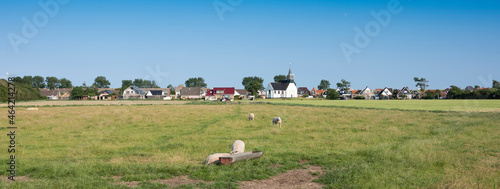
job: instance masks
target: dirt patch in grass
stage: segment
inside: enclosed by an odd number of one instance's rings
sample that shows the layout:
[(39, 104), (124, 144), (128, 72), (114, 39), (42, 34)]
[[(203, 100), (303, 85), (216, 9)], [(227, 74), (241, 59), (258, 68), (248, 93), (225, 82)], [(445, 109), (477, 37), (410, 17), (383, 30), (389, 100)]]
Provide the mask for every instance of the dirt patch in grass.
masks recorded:
[(152, 181), (153, 183), (157, 183), (166, 184), (173, 187), (176, 187), (180, 185), (184, 185), (191, 184), (195, 185), (200, 183), (204, 183), (209, 184), (214, 182), (210, 182), (198, 180), (189, 179), (188, 176), (178, 176), (170, 179)]
[(117, 181), (119, 180), (124, 176), (112, 176), (112, 178), (116, 181), (112, 184), (127, 186), (128, 187), (135, 188), (133, 187), (138, 187), (140, 183), (139, 181)]
[(240, 184), (240, 188), (245, 189), (261, 189), (282, 188), (321, 188), (322, 185), (312, 181), (317, 178), (323, 174), (323, 170), (318, 166), (311, 166), (306, 169), (291, 170), (287, 172), (270, 178), (265, 180), (245, 181)]
[(24, 182), (33, 181), (33, 179), (31, 179), (27, 176), (16, 176), (14, 177), (15, 181), (13, 181), (7, 178), (9, 177), (6, 176), (1, 176), (1, 178), (0, 176), (1, 180), (7, 182), (5, 183), (16, 182)]
[[(158, 183), (168, 185), (172, 187), (176, 187), (180, 185), (186, 185), (191, 184), (195, 185), (201, 183), (203, 183), (210, 184), (214, 182), (210, 182), (198, 180), (189, 179), (188, 176), (179, 176), (168, 179), (150, 181), (153, 183)], [(121, 176), (113, 176), (111, 177), (115, 180), (114, 184), (118, 185), (122, 185), (133, 188), (139, 186), (140, 182), (136, 181), (118, 181), (123, 177)]]

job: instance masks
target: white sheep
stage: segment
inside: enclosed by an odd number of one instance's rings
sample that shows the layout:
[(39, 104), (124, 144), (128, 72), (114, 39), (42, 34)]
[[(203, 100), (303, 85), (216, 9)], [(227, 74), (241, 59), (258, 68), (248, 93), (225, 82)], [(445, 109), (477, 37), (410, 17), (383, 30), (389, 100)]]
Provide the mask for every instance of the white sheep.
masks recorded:
[(254, 115), (255, 114), (251, 113), (249, 115), (249, 121), (253, 121), (254, 119)]
[(213, 154), (207, 157), (206, 161), (205, 162), (206, 165), (215, 164), (219, 164), (220, 162), (219, 157), (221, 157), (230, 155), (232, 154), (226, 153), (217, 153)]
[(279, 124), (279, 125), (281, 129), (281, 125), (282, 121), (280, 117), (277, 117), (273, 118), (273, 119), (272, 123), (275, 124)]
[(231, 154), (234, 154), (243, 153), (245, 149), (245, 143), (243, 141), (239, 140), (235, 140), (233, 144), (232, 145)]

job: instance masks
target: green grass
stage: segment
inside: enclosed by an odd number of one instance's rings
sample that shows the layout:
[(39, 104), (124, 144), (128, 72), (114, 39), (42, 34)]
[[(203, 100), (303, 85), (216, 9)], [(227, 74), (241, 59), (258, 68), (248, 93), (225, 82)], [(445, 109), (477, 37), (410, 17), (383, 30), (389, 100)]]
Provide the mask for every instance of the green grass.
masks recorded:
[[(306, 106), (291, 106), (256, 104), (208, 105), (197, 104), (193, 105), (149, 106), (97, 106), (43, 107), (36, 111), (29, 111), (21, 108), (16, 111), (18, 151), (16, 155), (18, 176), (29, 176), (30, 182), (0, 183), (1, 188), (124, 188), (114, 184), (113, 176), (123, 176), (119, 181), (139, 181), (142, 188), (164, 188), (165, 186), (151, 181), (187, 174), (192, 179), (213, 181), (209, 184), (179, 186), (185, 188), (197, 187), (208, 188), (235, 188), (242, 181), (268, 178), (284, 172), (306, 166), (298, 163), (302, 160), (308, 160), (308, 164), (321, 166), (326, 172), (317, 181), (329, 188), (440, 188), (446, 187), (459, 188), (493, 188), (499, 186), (500, 171), (500, 112), (434, 112), (362, 109)], [(246, 143), (246, 151), (263, 150), (265, 155), (260, 159), (241, 162), (226, 166), (206, 166), (202, 164), (208, 155), (219, 152), (229, 152), (232, 142), (238, 138)], [(271, 119), (276, 116), (283, 117), (283, 129), (271, 125)], [(7, 135), (7, 116), (2, 116), (0, 134)], [(4, 159), (3, 170), (7, 169), (7, 150), (0, 150), (0, 157)], [(247, 117), (251, 111), (255, 114), (255, 122), (248, 122)], [(6, 147), (8, 143), (6, 137), (2, 137), (0, 143)], [(0, 172), (5, 177), (6, 171)]]
[(268, 102), (273, 104), (284, 105), (316, 106), (331, 107), (354, 108), (380, 109), (403, 110), (437, 111), (454, 111), (477, 112), (500, 112), (500, 100), (478, 100), (474, 99), (468, 100), (338, 100), (312, 99), (298, 98), (296, 99), (267, 99), (262, 101)]

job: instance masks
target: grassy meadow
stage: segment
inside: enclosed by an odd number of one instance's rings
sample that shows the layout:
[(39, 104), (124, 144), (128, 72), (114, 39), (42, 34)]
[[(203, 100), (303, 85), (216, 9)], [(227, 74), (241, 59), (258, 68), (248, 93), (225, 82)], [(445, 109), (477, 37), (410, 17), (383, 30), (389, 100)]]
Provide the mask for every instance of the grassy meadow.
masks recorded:
[[(164, 188), (169, 186), (153, 181), (183, 175), (193, 179), (211, 182), (179, 186), (183, 188), (199, 187), (204, 188), (237, 188), (241, 181), (265, 179), (290, 170), (303, 168), (309, 165), (316, 165), (323, 168), (324, 174), (315, 181), (329, 188), (497, 188), (500, 184), (500, 112), (496, 111), (498, 101), (479, 101), (480, 106), (485, 105), (489, 112), (463, 111), (456, 112), (404, 111), (389, 109), (397, 106), (404, 110), (421, 102), (441, 103), (441, 101), (395, 101), (400, 105), (385, 100), (387, 109), (369, 109), (339, 108), (334, 106), (348, 106), (339, 101), (277, 101), (272, 103), (284, 103), (293, 102), (294, 106), (275, 104), (242, 104), (220, 105), (215, 104), (118, 106), (84, 106), (40, 107), (38, 111), (30, 111), (25, 108), (18, 108), (16, 112), (16, 123), (19, 128), (16, 132), (16, 166), (17, 176), (29, 177), (28, 181), (6, 183), (7, 172), (1, 171), (0, 188), (126, 188), (116, 184), (115, 177), (119, 175), (119, 181), (139, 181), (138, 188)], [(204, 166), (203, 162), (208, 155), (219, 152), (230, 152), (232, 142), (238, 139), (246, 143), (246, 151), (257, 150), (265, 151), (263, 157), (255, 160), (240, 162), (225, 166)], [(8, 162), (7, 115), (0, 117), (1, 143), (5, 148), (0, 151), (4, 171)], [(274, 116), (281, 116), (283, 120), (282, 128), (270, 125)], [(446, 110), (450, 105), (444, 103), (428, 110)], [(247, 118), (250, 112), (255, 113), (255, 122), (249, 122)], [(7, 108), (0, 108), (0, 111), (7, 112)], [(421, 105), (418, 110), (428, 107)], [(326, 107), (318, 107), (326, 103)]]
[(266, 99), (265, 101), (273, 104), (284, 105), (314, 106), (328, 107), (351, 108), (379, 109), (402, 110), (440, 111), (454, 111), (477, 112), (500, 112), (500, 100), (479, 100), (475, 99), (459, 100), (342, 100), (310, 99), (299, 98), (295, 99)]

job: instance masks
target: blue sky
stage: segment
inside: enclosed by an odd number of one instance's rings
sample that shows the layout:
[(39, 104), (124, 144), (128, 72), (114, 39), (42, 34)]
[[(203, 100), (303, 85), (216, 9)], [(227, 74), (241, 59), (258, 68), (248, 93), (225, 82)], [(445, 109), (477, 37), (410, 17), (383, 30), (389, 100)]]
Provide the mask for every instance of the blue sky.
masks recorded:
[[(333, 86), (342, 79), (350, 80), (354, 89), (391, 87), (400, 88), (407, 86), (415, 88), (414, 76), (429, 79), (429, 88), (446, 88), (451, 85), (491, 87), (491, 79), (500, 80), (500, 1), (469, 1), (451, 0), (433, 1), (429, 0), (337, 1), (308, 0), (300, 1), (255, 0), (181, 1), (133, 1), (129, 0), (101, 1), (94, 0), (61, 2), (55, 0), (27, 1), (6, 0), (0, 3), (0, 70), (4, 79), (5, 72), (17, 76), (31, 75), (52, 76), (70, 79), (74, 85), (91, 84), (96, 76), (105, 76), (111, 83), (111, 87), (120, 87), (123, 79), (155, 79), (162, 86), (183, 84), (189, 77), (204, 77), (209, 87), (233, 86), (242, 89), (242, 77), (257, 76), (264, 78), (264, 87), (278, 74), (287, 74), (291, 62), (297, 86), (316, 87), (323, 78), (329, 80)], [(371, 11), (378, 13), (390, 10), (391, 4), (400, 10), (397, 14), (390, 13), (391, 20), (384, 27), (372, 16)], [(368, 36), (369, 43), (364, 42), (363, 46), (356, 46), (356, 27), (366, 34), (367, 25), (372, 36)], [(340, 47), (343, 43), (356, 47), (359, 53), (353, 53), (349, 62)], [(27, 31), (23, 17), (36, 28), (37, 32)], [(231, 10), (217, 12), (214, 2), (221, 6)], [(49, 11), (45, 11), (39, 2), (49, 4)], [(24, 41), (16, 45), (12, 41)], [(52, 5), (56, 1), (58, 9)]]

